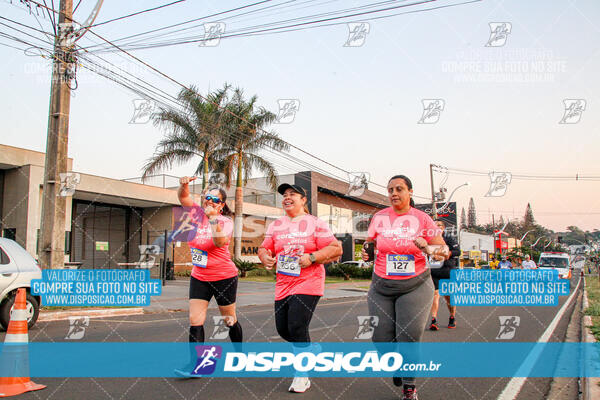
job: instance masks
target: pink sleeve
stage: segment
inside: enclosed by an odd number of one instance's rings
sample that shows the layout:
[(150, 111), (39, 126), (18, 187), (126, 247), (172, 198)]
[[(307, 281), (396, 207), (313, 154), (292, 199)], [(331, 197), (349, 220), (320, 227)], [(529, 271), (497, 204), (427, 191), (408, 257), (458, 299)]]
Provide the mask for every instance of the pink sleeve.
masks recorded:
[(370, 224), (369, 225), (368, 229), (367, 236), (369, 239), (375, 239), (377, 236), (378, 221), (380, 217), (379, 215), (375, 215), (372, 219)]
[(222, 216), (218, 218), (218, 222), (222, 229), (222, 233), (229, 239), (230, 239), (233, 233), (233, 222), (230, 218)]
[(271, 250), (272, 253), (275, 253), (274, 245), (274, 241), (272, 236), (273, 234), (273, 227), (275, 222), (272, 222), (267, 228), (264, 239), (260, 247), (262, 247), (268, 250)]
[(433, 238), (437, 236), (442, 236), (442, 231), (435, 224), (431, 217), (425, 214), (424, 214), (421, 222), (422, 224), (422, 228), (420, 232), (419, 231), (419, 236), (423, 237), (429, 244)]
[(337, 239), (335, 237), (329, 228), (328, 224), (324, 221), (316, 217), (316, 222), (315, 235), (317, 250), (319, 250), (327, 246)]

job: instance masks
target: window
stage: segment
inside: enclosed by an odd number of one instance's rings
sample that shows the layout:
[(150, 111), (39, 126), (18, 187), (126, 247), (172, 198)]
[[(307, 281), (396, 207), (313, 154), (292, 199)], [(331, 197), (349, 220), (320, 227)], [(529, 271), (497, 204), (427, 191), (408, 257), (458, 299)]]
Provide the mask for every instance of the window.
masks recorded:
[(13, 240), (16, 240), (16, 228), (5, 228), (3, 231), (3, 237)]
[(0, 250), (0, 265), (6, 265), (10, 263), (10, 259), (3, 249), (1, 247)]

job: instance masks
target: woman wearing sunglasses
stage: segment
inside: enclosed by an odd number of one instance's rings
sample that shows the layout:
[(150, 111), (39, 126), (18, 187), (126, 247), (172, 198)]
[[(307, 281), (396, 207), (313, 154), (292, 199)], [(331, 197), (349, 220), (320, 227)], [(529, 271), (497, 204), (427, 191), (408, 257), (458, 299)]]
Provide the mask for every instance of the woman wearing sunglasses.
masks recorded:
[[(242, 342), (242, 329), (236, 315), (236, 296), (238, 280), (238, 269), (232, 261), (228, 247), (233, 230), (232, 220), (227, 217), (232, 214), (226, 203), (226, 194), (224, 190), (219, 188), (208, 189), (202, 199), (201, 207), (194, 202), (190, 194), (188, 184), (197, 177), (181, 177), (178, 192), (178, 197), (181, 204), (191, 216), (191, 222), (197, 225), (195, 234), (188, 242), (191, 251), (193, 267), (190, 280), (189, 299), (189, 316), (190, 320), (189, 339), (190, 343), (204, 342), (205, 336), (203, 325), (205, 321), (207, 310), (210, 300), (214, 297), (229, 329), (229, 337), (232, 342)], [(182, 370), (175, 370), (181, 375), (192, 376), (196, 358), (192, 350), (191, 363)]]

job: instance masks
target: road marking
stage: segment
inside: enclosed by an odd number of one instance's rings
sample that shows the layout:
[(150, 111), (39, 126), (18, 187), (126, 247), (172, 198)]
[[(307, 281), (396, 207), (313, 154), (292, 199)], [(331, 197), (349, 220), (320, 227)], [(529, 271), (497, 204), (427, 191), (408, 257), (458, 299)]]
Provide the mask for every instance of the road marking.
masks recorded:
[[(520, 392), (527, 378), (525, 377), (528, 375), (539, 356), (542, 350), (541, 347), (537, 346), (530, 352), (525, 360), (516, 374), (523, 375), (518, 377), (512, 377), (503, 390), (497, 400), (514, 400)], [(538, 340), (537, 343), (547, 342), (553, 333), (563, 316), (571, 302), (574, 296), (577, 292), (582, 279), (580, 278), (576, 287), (569, 297), (565, 302), (550, 324)]]

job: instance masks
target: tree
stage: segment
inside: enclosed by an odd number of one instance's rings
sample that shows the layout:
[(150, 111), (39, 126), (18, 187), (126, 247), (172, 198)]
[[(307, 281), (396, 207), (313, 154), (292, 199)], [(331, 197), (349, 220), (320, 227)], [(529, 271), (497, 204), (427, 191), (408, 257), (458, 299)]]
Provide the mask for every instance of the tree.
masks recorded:
[(462, 207), (461, 215), (460, 220), (460, 228), (463, 229), (467, 229), (468, 225), (467, 224), (467, 220), (464, 207)]
[(477, 226), (476, 215), (475, 207), (473, 198), (471, 197), (469, 202), (468, 211), (468, 226), (471, 227)]
[(289, 151), (289, 145), (273, 132), (267, 132), (263, 128), (275, 121), (277, 115), (261, 107), (256, 106), (257, 96), (252, 96), (249, 100), (245, 100), (242, 89), (236, 88), (226, 108), (232, 113), (226, 116), (224, 125), (227, 132), (219, 148), (212, 153), (217, 161), (216, 169), (225, 174), (227, 186), (230, 186), (235, 176), (236, 182), (235, 200), (234, 257), (239, 258), (241, 254), (241, 237), (243, 225), (243, 186), (247, 181), (253, 168), (265, 174), (267, 182), (274, 192), (279, 184), (275, 168), (271, 163), (260, 155), (260, 150), (266, 147), (276, 151)]
[(193, 85), (188, 89), (182, 89), (177, 98), (184, 109), (180, 111), (163, 109), (154, 117), (154, 125), (166, 129), (167, 135), (157, 145), (155, 153), (147, 162), (143, 168), (143, 180), (147, 179), (151, 174), (166, 168), (170, 168), (175, 164), (181, 164), (189, 161), (198, 155), (202, 160), (195, 170), (194, 175), (202, 174), (203, 189), (207, 187), (207, 174), (216, 167), (217, 161), (213, 155), (225, 133), (223, 124), (225, 113), (222, 105), (227, 101), (227, 94), (230, 86), (225, 84), (223, 88), (207, 95), (205, 100)]
[(528, 203), (526, 209), (523, 222), (523, 228), (527, 230), (532, 229), (536, 224), (530, 203)]

